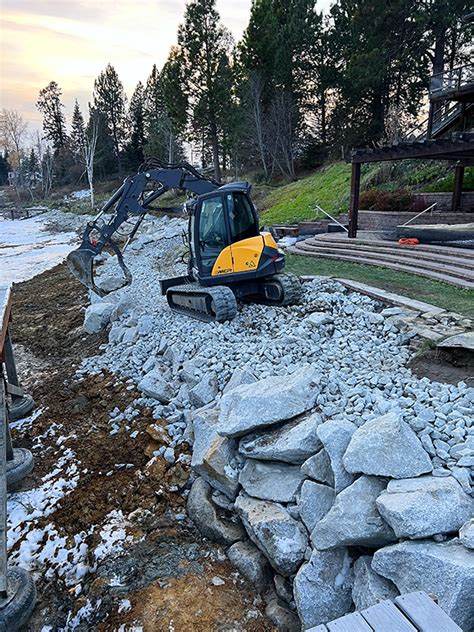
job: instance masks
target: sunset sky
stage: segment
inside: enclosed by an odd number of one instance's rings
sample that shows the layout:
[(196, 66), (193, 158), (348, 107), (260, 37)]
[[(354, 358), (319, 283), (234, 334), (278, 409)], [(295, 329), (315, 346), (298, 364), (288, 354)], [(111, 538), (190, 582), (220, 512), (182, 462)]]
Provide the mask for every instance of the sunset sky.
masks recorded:
[[(35, 106), (39, 90), (54, 79), (62, 89), (69, 122), (74, 98), (78, 98), (84, 112), (92, 95), (93, 81), (109, 61), (115, 66), (129, 96), (138, 80), (145, 81), (154, 62), (160, 67), (166, 59), (170, 46), (176, 42), (177, 28), (183, 17), (186, 0), (0, 0), (1, 14), (0, 50), (1, 60), (1, 79), (0, 108), (18, 109), (30, 125), (30, 130), (40, 129), (41, 117)], [(217, 0), (217, 6), (226, 27), (239, 39), (248, 22), (251, 0)], [(329, 4), (329, 0), (324, 0), (317, 3), (323, 8)]]

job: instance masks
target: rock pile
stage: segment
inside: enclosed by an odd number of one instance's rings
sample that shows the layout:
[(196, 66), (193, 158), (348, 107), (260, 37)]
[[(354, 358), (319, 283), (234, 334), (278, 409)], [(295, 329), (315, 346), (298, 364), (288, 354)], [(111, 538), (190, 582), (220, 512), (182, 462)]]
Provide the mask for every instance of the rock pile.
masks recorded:
[[(170, 313), (159, 292), (158, 277), (184, 272), (178, 259), (183, 221), (175, 219), (149, 221), (147, 232), (133, 245), (127, 261), (134, 275), (134, 283), (101, 301), (94, 298), (85, 318), (86, 331), (109, 325), (109, 342), (98, 357), (86, 359), (77, 377), (105, 368), (121, 375), (143, 393), (135, 404), (152, 408), (154, 419), (165, 419), (169, 442), (155, 453), (171, 463), (181, 458), (181, 445), (193, 443), (192, 464), (195, 479), (188, 496), (188, 512), (205, 536), (228, 546), (228, 556), (266, 598), (268, 615), (283, 629), (307, 629), (400, 592), (420, 590), (439, 595), (441, 607), (466, 631), (474, 626), (474, 613), (469, 600), (474, 588), (474, 567), (471, 475), (474, 456), (474, 390), (462, 382), (455, 386), (416, 378), (405, 366), (409, 358), (408, 343), (414, 334), (395, 310), (354, 292), (349, 293), (337, 282), (321, 279), (305, 283), (301, 304), (280, 309), (245, 304), (231, 323), (207, 324)], [(133, 410), (114, 415), (113, 426), (132, 420)], [(103, 281), (113, 277), (105, 260)]]

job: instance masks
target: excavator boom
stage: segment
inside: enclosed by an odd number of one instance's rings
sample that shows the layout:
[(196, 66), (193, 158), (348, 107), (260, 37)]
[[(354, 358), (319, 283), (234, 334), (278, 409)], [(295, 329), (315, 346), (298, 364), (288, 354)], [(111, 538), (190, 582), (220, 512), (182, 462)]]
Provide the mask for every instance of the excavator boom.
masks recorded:
[[(122, 286), (129, 285), (133, 276), (123, 260), (123, 252), (138, 230), (146, 214), (149, 205), (170, 189), (180, 189), (188, 191), (198, 196), (219, 188), (219, 183), (205, 177), (190, 165), (186, 163), (164, 165), (153, 159), (142, 166), (138, 173), (125, 179), (122, 185), (105, 204), (95, 219), (86, 225), (79, 248), (68, 254), (67, 263), (71, 272), (81, 283), (100, 296), (105, 296), (108, 292), (96, 285), (94, 275), (94, 259), (107, 246), (114, 252), (123, 274)], [(133, 216), (135, 222), (122, 249), (113, 237), (120, 227)], [(113, 208), (112, 216), (106, 222), (100, 219)]]

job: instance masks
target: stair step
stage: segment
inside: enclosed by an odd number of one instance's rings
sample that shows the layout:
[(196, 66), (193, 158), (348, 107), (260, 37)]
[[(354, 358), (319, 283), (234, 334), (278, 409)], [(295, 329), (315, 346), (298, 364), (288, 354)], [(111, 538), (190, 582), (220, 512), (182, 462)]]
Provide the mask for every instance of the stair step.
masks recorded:
[(304, 245), (300, 248), (308, 253), (319, 252), (322, 256), (327, 255), (336, 257), (341, 256), (357, 261), (362, 258), (367, 261), (374, 259), (378, 262), (382, 261), (385, 265), (394, 264), (403, 265), (407, 267), (439, 272), (457, 278), (474, 282), (474, 268), (464, 268), (438, 263), (434, 261), (422, 261), (421, 259), (407, 258), (402, 258), (395, 256), (385, 254), (362, 252), (364, 253), (322, 248), (313, 248)]
[(336, 254), (351, 254), (365, 256), (371, 258), (381, 258), (389, 260), (418, 264), (418, 267), (437, 267), (441, 265), (445, 265), (451, 267), (455, 270), (461, 268), (473, 272), (473, 280), (474, 278), (474, 259), (462, 259), (453, 255), (449, 256), (433, 253), (407, 251), (393, 249), (378, 249), (367, 246), (356, 244), (346, 244), (330, 245), (326, 246), (325, 242), (311, 240), (307, 240), (299, 243), (302, 249), (314, 250), (315, 249)]
[(294, 254), (319, 258), (350, 261), (352, 262), (377, 266), (398, 270), (444, 282), (465, 289), (474, 289), (474, 282), (445, 273), (404, 264), (386, 261), (382, 259), (372, 259), (356, 255), (329, 254), (316, 250), (305, 250), (299, 247), (293, 246), (288, 248), (288, 251)]
[(423, 253), (433, 253), (437, 255), (453, 255), (465, 259), (474, 261), (474, 249), (461, 248), (453, 246), (446, 246), (422, 244), (412, 246), (408, 245), (401, 246), (397, 242), (381, 240), (377, 241), (369, 239), (359, 238), (352, 239), (346, 238), (342, 238), (335, 236), (319, 236), (308, 239), (307, 241), (316, 242), (326, 245), (332, 244), (342, 246), (347, 244), (368, 246), (373, 251), (377, 249), (396, 249), (405, 252), (413, 251), (418, 254)]

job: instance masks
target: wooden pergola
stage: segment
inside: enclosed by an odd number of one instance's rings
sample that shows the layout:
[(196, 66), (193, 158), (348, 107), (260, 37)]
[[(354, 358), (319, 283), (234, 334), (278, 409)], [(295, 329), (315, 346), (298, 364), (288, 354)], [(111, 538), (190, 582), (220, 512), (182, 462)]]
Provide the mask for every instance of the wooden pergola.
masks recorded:
[(357, 234), (360, 188), (361, 165), (365, 163), (399, 160), (427, 159), (453, 161), (455, 165), (455, 171), (454, 186), (452, 198), (452, 210), (457, 211), (460, 206), (465, 166), (474, 165), (474, 133), (459, 133), (454, 135), (449, 139), (434, 139), (377, 148), (366, 148), (354, 149), (351, 154), (352, 171), (350, 196), (348, 237), (355, 238)]

